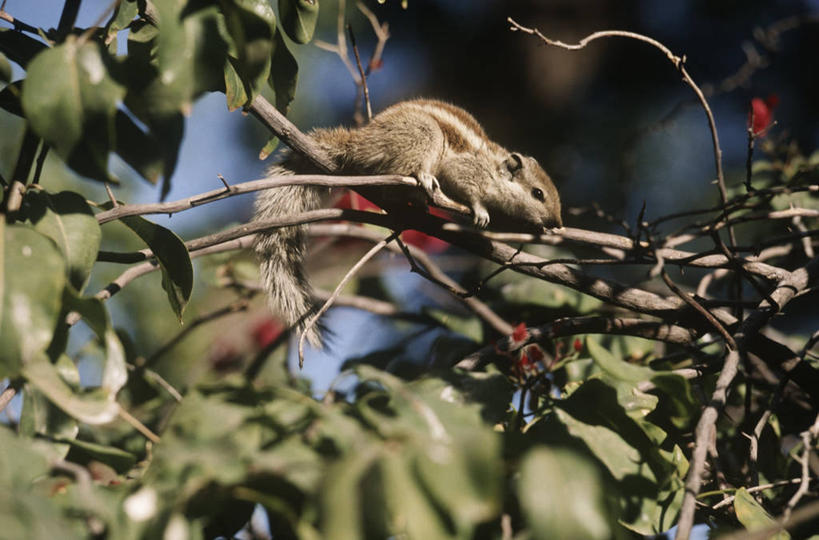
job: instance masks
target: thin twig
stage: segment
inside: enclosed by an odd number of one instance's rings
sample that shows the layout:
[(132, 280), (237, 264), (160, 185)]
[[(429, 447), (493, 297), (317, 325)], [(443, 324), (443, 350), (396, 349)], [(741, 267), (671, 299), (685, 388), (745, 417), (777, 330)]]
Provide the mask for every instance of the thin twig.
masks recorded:
[(375, 245), (348, 271), (334, 290), (332, 294), (316, 313), (306, 320), (298, 342), (299, 364), (300, 370), (303, 366), (304, 360), (304, 343), (308, 332), (316, 323), (321, 316), (332, 306), (333, 302), (344, 287), (360, 268), (383, 248), (397, 237), (400, 231), (396, 231), (391, 234), (385, 239)]
[(366, 80), (366, 75), (362, 65), (353, 30), (351, 25), (347, 24), (347, 30), (354, 54), (360, 78), (360, 84), (363, 91), (363, 96), (367, 114), (367, 120), (368, 122), (372, 120), (372, 110), (370, 101), (369, 92)]
[(161, 439), (141, 422), (122, 407), (119, 405), (118, 411), (118, 415), (138, 431), (149, 440), (154, 443), (159, 443)]

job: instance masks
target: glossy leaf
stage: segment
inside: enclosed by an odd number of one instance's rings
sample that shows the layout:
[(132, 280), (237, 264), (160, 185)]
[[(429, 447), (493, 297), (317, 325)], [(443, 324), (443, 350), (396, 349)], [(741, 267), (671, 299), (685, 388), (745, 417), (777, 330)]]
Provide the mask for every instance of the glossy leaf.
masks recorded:
[(281, 18), (281, 24), (288, 36), (294, 41), (301, 44), (308, 43), (312, 38), (316, 25), (319, 9), (319, 0), (278, 0), (279, 13)]
[(277, 109), (284, 114), (286, 114), (290, 104), (293, 100), (295, 96), (298, 73), (298, 64), (282, 38), (281, 31), (277, 30), (275, 34), (275, 48), (272, 59), (269, 81), (269, 85), (275, 91), (275, 104)]
[(5, 220), (0, 220), (0, 230), (2, 241), (0, 252), (0, 348), (0, 378), (11, 377), (19, 373), (25, 363), (43, 353), (51, 342), (62, 308), (62, 296), (66, 281), (65, 261), (58, 249), (50, 239), (27, 226), (17, 225), (5, 225)]
[(133, 216), (120, 219), (123, 223), (140, 237), (153, 252), (156, 256), (162, 272), (162, 285), (167, 294), (171, 306), (180, 320), (192, 292), (193, 282), (193, 268), (188, 251), (183, 241), (174, 233), (168, 229), (151, 222), (139, 216)]
[(76, 290), (81, 291), (85, 285), (95, 262), (101, 239), (101, 230), (90, 207), (84, 198), (75, 192), (65, 191), (54, 194), (50, 194), (44, 191), (30, 191), (26, 197), (29, 208), (29, 217), (36, 230), (52, 239), (62, 252), (66, 262), (67, 275), (69, 282)]
[(567, 450), (546, 448), (536, 448), (528, 453), (521, 462), (517, 490), (523, 512), (534, 538), (597, 539), (608, 539), (613, 537), (613, 522), (606, 508), (603, 481), (599, 473), (590, 462)]
[(37, 55), (29, 65), (21, 99), (22, 107), (31, 126), (77, 173), (106, 182), (111, 179), (107, 171), (108, 156), (114, 145), (114, 117), (119, 103), (126, 91), (110, 77), (104, 52), (95, 42), (81, 43), (70, 35), (65, 43)]

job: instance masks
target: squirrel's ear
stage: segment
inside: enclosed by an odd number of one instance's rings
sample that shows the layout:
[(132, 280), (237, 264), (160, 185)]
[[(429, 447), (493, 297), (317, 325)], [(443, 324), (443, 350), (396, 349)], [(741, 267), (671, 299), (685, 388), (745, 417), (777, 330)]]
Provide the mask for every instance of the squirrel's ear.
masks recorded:
[(520, 154), (515, 152), (516, 153), (512, 153), (505, 159), (504, 164), (509, 172), (514, 173), (521, 169), (523, 164), (523, 158)]

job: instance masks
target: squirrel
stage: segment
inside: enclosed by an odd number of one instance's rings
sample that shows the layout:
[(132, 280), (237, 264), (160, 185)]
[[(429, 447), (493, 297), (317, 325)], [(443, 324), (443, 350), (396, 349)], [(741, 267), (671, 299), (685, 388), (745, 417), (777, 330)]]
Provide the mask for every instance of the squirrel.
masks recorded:
[[(337, 172), (345, 174), (391, 174), (415, 177), (427, 193), (439, 189), (448, 197), (469, 207), (475, 227), (501, 231), (541, 233), (547, 228), (562, 227), (559, 195), (551, 179), (534, 158), (508, 151), (488, 138), (480, 124), (466, 111), (454, 105), (436, 100), (418, 99), (396, 103), (377, 115), (367, 124), (358, 128), (324, 128), (312, 130), (309, 134), (337, 165)], [(303, 268), (306, 246), (306, 225), (281, 228), (258, 235), (254, 248), (260, 260), (260, 271), (271, 309), (288, 325), (296, 324), (304, 332), (304, 317), (312, 309), (311, 290)], [(323, 204), (328, 187), (286, 186), (262, 191), (256, 199), (254, 221), (260, 221), (317, 209)], [(318, 170), (302, 156), (288, 152), (282, 162), (269, 168), (268, 175), (314, 174)], [(321, 336), (316, 327), (307, 330), (306, 339), (316, 348), (321, 348)]]

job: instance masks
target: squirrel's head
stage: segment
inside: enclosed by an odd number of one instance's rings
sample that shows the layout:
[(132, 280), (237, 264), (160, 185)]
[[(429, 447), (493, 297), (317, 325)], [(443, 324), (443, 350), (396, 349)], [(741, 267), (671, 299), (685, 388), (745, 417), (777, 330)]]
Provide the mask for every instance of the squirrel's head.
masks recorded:
[(561, 208), (558, 192), (551, 179), (534, 158), (511, 152), (498, 166), (498, 172), (502, 178), (506, 178), (506, 186), (511, 192), (510, 197), (502, 197), (509, 205), (500, 212), (505, 219), (494, 221), (505, 229), (512, 230), (524, 229), (539, 233), (544, 228), (562, 227)]

